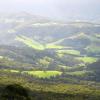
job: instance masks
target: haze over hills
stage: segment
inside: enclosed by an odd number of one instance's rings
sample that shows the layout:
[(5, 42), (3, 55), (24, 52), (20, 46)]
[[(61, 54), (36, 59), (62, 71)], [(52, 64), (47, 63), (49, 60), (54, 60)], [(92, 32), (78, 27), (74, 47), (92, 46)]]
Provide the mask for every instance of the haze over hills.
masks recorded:
[[(14, 77), (21, 77), (24, 81), (24, 78), (27, 79), (31, 86), (31, 82), (36, 82), (38, 83), (37, 87), (41, 87), (40, 83), (47, 84), (53, 83), (54, 84), (58, 83), (57, 88), (56, 86), (57, 92), (57, 93), (61, 93), (63, 90), (63, 93), (67, 93), (69, 90), (66, 92), (63, 87), (68, 87), (64, 84), (75, 84), (80, 87), (78, 88), (80, 94), (80, 92), (82, 92), (82, 96), (85, 92), (84, 87), (81, 88), (84, 90), (80, 90), (81, 85), (87, 85), (91, 86), (96, 89), (100, 87), (100, 76), (99, 78), (100, 72), (100, 25), (99, 23), (95, 23), (88, 21), (77, 21), (67, 22), (54, 20), (44, 17), (33, 15), (28, 13), (24, 13), (17, 14), (19, 13), (13, 14), (4, 14), (0, 15), (0, 73), (1, 77), (7, 76), (12, 77), (12, 75), (16, 75), (12, 78), (13, 81)], [(56, 94), (56, 91), (54, 91), (54, 85), (51, 85), (52, 89), (48, 88), (50, 86), (49, 85), (45, 85), (47, 86), (47, 88), (43, 88), (43, 92), (44, 91), (42, 95), (45, 94), (44, 92), (50, 91)], [(90, 95), (92, 95), (94, 99), (96, 97), (91, 93), (93, 93), (92, 88), (88, 90), (86, 90), (90, 93), (88, 98), (91, 98), (86, 100), (92, 100)], [(95, 93), (97, 97), (95, 100), (99, 100), (100, 96), (99, 93), (99, 89)], [(57, 89), (61, 84), (62, 90)], [(38, 89), (33, 86), (35, 91), (39, 92), (36, 90)], [(73, 94), (69, 94), (73, 97), (74, 92)], [(79, 100), (81, 99), (78, 99), (76, 96), (76, 100)], [(55, 95), (55, 100), (57, 100), (56, 96)], [(74, 87), (74, 90), (78, 89)], [(80, 100), (85, 100), (84, 98)], [(64, 99), (60, 99), (58, 100), (62, 100)], [(40, 88), (39, 91), (41, 91)], [(52, 99), (47, 99), (50, 100)]]

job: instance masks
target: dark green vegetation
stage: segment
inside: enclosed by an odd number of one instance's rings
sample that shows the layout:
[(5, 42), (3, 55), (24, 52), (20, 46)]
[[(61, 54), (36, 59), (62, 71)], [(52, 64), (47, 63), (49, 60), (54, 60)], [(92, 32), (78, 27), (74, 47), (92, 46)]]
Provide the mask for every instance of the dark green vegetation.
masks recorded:
[[(4, 97), (9, 96), (9, 86), (15, 90), (17, 90), (17, 88), (25, 89), (27, 92), (27, 97), (24, 98), (24, 94), (20, 97), (18, 93), (19, 98), (22, 98), (26, 100), (30, 98), (30, 99), (35, 100), (100, 100), (100, 24), (93, 23), (87, 22), (74, 22), (68, 23), (53, 21), (42, 17), (38, 17), (24, 13), (25, 14), (19, 15), (10, 15), (0, 16), (0, 84), (1, 89), (0, 91), (1, 97)], [(2, 93), (2, 89), (5, 91), (3, 95)], [(6, 89), (8, 92), (8, 94), (6, 94)], [(15, 91), (14, 94), (16, 94)]]
[(16, 100), (99, 100), (100, 98), (100, 90), (95, 88), (96, 87), (92, 87), (85, 85), (78, 85), (72, 84), (56, 83), (46, 83), (38, 81), (37, 82), (35, 81), (30, 80), (30, 78), (27, 78), (29, 79), (23, 77), (12, 74), (12, 76), (10, 73), (9, 75), (5, 75), (0, 77), (0, 99), (3, 100), (13, 99)]
[(29, 92), (21, 86), (16, 84), (12, 84), (7, 86), (3, 89), (3, 91), (1, 95), (1, 99), (4, 100), (8, 100), (6, 99), (13, 100), (11, 99), (16, 100), (30, 100), (30, 97), (29, 97), (27, 92)]

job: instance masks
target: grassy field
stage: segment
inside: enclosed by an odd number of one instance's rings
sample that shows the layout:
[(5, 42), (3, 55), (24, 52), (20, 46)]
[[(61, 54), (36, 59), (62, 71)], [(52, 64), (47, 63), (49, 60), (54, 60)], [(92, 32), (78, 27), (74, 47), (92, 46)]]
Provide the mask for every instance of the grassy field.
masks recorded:
[(57, 50), (56, 52), (60, 54), (67, 54), (74, 55), (78, 55), (79, 57), (80, 53), (78, 50)]
[(89, 71), (86, 71), (82, 70), (84, 71), (80, 71), (70, 72), (66, 72), (66, 74), (74, 76), (79, 76), (80, 77), (89, 75), (87, 74), (89, 73), (93, 73)]
[(1, 69), (0, 72), (4, 72), (7, 73), (5, 72), (10, 73), (19, 73), (19, 70), (7, 69)]
[(21, 73), (27, 73), (27, 74), (35, 76), (39, 78), (47, 78), (54, 77), (58, 75), (61, 75), (63, 73), (59, 71), (24, 71)]
[[(59, 76), (63, 73), (59, 71), (22, 71), (21, 74), (23, 74), (28, 73), (26, 74), (30, 75), (40, 78), (45, 78), (56, 77), (58, 74)], [(19, 70), (15, 70), (11, 69), (13, 70), (9, 69), (1, 69), (0, 72), (9, 73), (20, 73), (20, 71)]]
[(97, 58), (91, 57), (77, 57), (76, 59), (85, 63), (92, 63), (97, 61)]
[(37, 42), (36, 41), (24, 36), (19, 36), (21, 37), (16, 37), (16, 40), (20, 41), (21, 42), (22, 42), (30, 47), (31, 47), (37, 50), (44, 50), (45, 49), (44, 46)]

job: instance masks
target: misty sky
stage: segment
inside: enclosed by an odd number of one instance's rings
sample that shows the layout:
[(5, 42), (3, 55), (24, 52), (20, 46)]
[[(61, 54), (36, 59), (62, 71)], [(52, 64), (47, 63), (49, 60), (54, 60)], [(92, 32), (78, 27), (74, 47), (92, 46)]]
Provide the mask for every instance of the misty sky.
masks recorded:
[(100, 17), (100, 0), (0, 0), (0, 12), (21, 12), (23, 11), (30, 12), (37, 15), (42, 15), (42, 16), (54, 18), (59, 19), (65, 19), (63, 20), (72, 19), (92, 19)]

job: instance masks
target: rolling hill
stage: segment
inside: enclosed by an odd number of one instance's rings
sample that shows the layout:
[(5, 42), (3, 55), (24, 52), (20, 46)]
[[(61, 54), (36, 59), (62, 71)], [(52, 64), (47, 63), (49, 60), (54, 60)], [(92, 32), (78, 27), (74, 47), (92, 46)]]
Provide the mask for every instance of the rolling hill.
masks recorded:
[[(99, 68), (100, 70), (100, 63), (99, 65), (100, 59), (100, 24), (88, 22), (78, 21), (80, 22), (67, 22), (55, 21), (45, 17), (37, 16), (27, 13), (23, 12), (25, 13), (15, 14), (9, 14), (1, 15), (0, 18), (0, 75), (7, 78), (7, 77), (11, 77), (11, 81), (15, 78), (16, 78), (16, 82), (20, 76), (22, 84), (26, 79), (29, 85), (34, 82), (38, 83), (37, 88), (32, 87), (36, 93), (40, 93), (40, 95), (45, 95), (47, 93), (49, 96), (49, 91), (56, 99), (56, 92), (60, 94), (62, 97), (72, 89), (73, 93), (72, 95), (70, 91), (69, 95), (71, 96), (72, 100), (74, 100), (73, 97), (74, 97), (78, 100), (92, 100), (94, 99), (90, 99), (94, 96), (95, 100), (99, 100), (100, 84), (100, 79), (99, 75), (100, 73)], [(48, 86), (41, 90), (37, 91), (41, 85), (46, 86)], [(90, 95), (86, 97), (84, 90), (88, 91), (89, 94)], [(80, 96), (81, 99), (77, 99), (76, 94)], [(97, 95), (97, 99), (93, 94), (93, 91), (95, 91), (95, 95)], [(83, 88), (85, 84), (88, 88), (83, 89)], [(60, 90), (60, 86), (61, 84), (62, 91)], [(59, 86), (55, 87), (59, 82)], [(79, 88), (77, 90), (74, 85)], [(51, 88), (50, 90), (49, 86), (50, 84)], [(66, 88), (67, 86), (68, 90), (67, 92)], [(58, 89), (55, 92), (54, 89)], [(71, 100), (70, 98), (69, 96), (69, 100)], [(13, 83), (12, 81), (10, 82)], [(98, 87), (98, 92), (97, 90)], [(81, 95), (78, 94), (80, 93)], [(52, 99), (47, 99), (50, 100)], [(61, 100), (63, 99), (58, 99)]]

